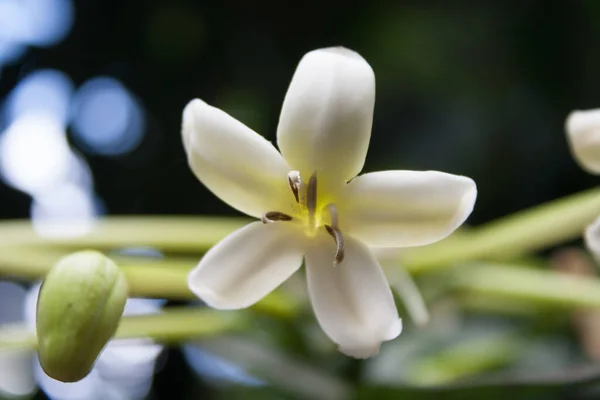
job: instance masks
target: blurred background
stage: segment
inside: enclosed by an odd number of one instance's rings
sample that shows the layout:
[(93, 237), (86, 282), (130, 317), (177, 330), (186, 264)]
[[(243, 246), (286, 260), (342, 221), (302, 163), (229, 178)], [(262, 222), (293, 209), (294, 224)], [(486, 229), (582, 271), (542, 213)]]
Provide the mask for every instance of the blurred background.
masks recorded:
[[(573, 109), (600, 108), (600, 2), (591, 1), (447, 2), (308, 1), (302, 2), (192, 1), (0, 0), (0, 219), (31, 218), (39, 234), (75, 235), (84, 231), (100, 215), (196, 214), (237, 215), (196, 180), (187, 166), (180, 138), (181, 113), (186, 103), (196, 96), (224, 110), (273, 142), (281, 104), (296, 65), (305, 52), (339, 44), (356, 50), (372, 65), (378, 82), (373, 133), (365, 170), (397, 169), (438, 170), (472, 177), (480, 187), (477, 205), (468, 223), (474, 225), (596, 185), (599, 179), (583, 172), (570, 157), (564, 133), (564, 118)], [(446, 321), (443, 329), (415, 330), (410, 328), (372, 363), (362, 364), (339, 356), (311, 361), (352, 381), (366, 376), (375, 382), (446, 383), (448, 374), (471, 376), (459, 366), (431, 371), (432, 348), (475, 343), (495, 349), (495, 358), (473, 372), (501, 369), (519, 373), (544, 368), (554, 371), (593, 357), (577, 339), (577, 331), (556, 329), (556, 321), (528, 321), (526, 327), (537, 334), (526, 347), (530, 353), (518, 356), (511, 329), (523, 323), (508, 318), (473, 316), (459, 322)], [(267, 385), (256, 398), (310, 398), (268, 390), (267, 383), (192, 346), (156, 354), (156, 373), (147, 398), (216, 398), (233, 389), (224, 382), (233, 379), (253, 387)], [(78, 220), (66, 232), (44, 223), (59, 219)], [(26, 297), (25, 289), (12, 287), (9, 298)], [(234, 398), (248, 395), (236, 389)], [(228, 378), (214, 378), (215, 370)]]

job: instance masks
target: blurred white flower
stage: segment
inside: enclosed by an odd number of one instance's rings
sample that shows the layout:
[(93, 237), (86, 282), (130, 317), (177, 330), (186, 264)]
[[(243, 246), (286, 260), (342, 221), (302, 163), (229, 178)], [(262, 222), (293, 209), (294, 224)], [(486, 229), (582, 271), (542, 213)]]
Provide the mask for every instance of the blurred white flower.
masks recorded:
[(566, 120), (566, 129), (568, 142), (573, 156), (582, 168), (591, 173), (596, 174), (600, 174), (600, 109), (580, 111), (579, 110), (571, 112)]
[(317, 319), (325, 332), (345, 354), (360, 358), (370, 357), (378, 353), (381, 342), (398, 337), (402, 327), (389, 286), (379, 264), (367, 246), (380, 247), (401, 247), (425, 245), (443, 239), (462, 224), (472, 211), (477, 192), (475, 183), (470, 178), (433, 171), (384, 171), (356, 176), (363, 168), (370, 139), (375, 97), (375, 78), (371, 67), (359, 54), (344, 48), (329, 48), (309, 52), (300, 62), (285, 98), (277, 132), (280, 154), (271, 143), (227, 114), (197, 99), (190, 102), (184, 110), (182, 134), (189, 165), (200, 181), (225, 202), (242, 212), (260, 219), (233, 233), (211, 249), (188, 277), (189, 288), (210, 306), (222, 309), (237, 309), (251, 306), (287, 279), (306, 261), (308, 288)]
[(584, 234), (584, 240), (587, 248), (592, 254), (598, 263), (600, 263), (600, 216), (591, 224), (585, 229)]
[[(570, 113), (566, 121), (566, 127), (567, 137), (571, 151), (575, 159), (582, 168), (588, 172), (596, 175), (600, 175), (600, 109), (581, 111), (577, 110)], [(591, 252), (598, 262), (600, 262), (600, 217), (596, 221), (587, 227), (584, 233), (584, 240), (587, 248)]]

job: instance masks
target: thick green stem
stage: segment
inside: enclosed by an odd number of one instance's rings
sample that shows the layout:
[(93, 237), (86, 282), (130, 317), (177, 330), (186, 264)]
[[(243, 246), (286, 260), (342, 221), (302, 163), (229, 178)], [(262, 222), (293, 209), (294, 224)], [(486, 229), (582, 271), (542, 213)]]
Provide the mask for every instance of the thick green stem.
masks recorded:
[(487, 298), (495, 298), (499, 301), (507, 300), (511, 302), (517, 300), (524, 304), (533, 304), (539, 306), (558, 308), (595, 309), (600, 308), (600, 280), (587, 277), (543, 270), (524, 266), (490, 263), (466, 266), (455, 273), (455, 287), (461, 292), (471, 294), (480, 294)]
[[(434, 245), (402, 250), (401, 255), (404, 263), (411, 271), (416, 272), (442, 267), (455, 262), (482, 259), (505, 259), (565, 242), (580, 236), (583, 229), (600, 214), (600, 188), (595, 188), (519, 212), (484, 225), (452, 236)], [(136, 246), (150, 246), (166, 251), (202, 253), (234, 230), (245, 224), (250, 220), (239, 218), (145, 216), (141, 217), (111, 217), (98, 221), (96, 228), (91, 233), (81, 237), (61, 240), (50, 240), (36, 236), (28, 221), (9, 221), (0, 223), (0, 269), (4, 263), (3, 252), (15, 246), (33, 246), (49, 245), (71, 249), (81, 248), (114, 249)]]
[[(94, 233), (75, 239), (50, 241), (36, 236), (28, 221), (13, 221), (0, 223), (0, 276), (40, 280), (59, 258), (71, 249), (82, 248), (118, 249), (133, 246), (148, 246), (170, 251), (200, 254), (235, 229), (247, 223), (242, 219), (186, 217), (111, 217), (100, 221)], [(533, 208), (451, 237), (435, 245), (401, 251), (402, 263), (415, 273), (466, 261), (512, 258), (578, 237), (586, 225), (600, 214), (600, 189), (593, 189)], [(600, 307), (600, 284), (597, 280), (560, 276), (556, 273), (530, 270), (502, 265), (484, 265), (475, 269), (461, 272), (458, 287), (466, 293), (479, 293), (513, 299), (544, 302), (545, 304), (572, 307)], [(167, 298), (189, 300), (194, 298), (187, 287), (186, 278), (188, 271), (196, 264), (196, 258), (173, 260), (167, 259), (144, 259), (140, 261), (124, 258), (119, 263), (126, 273), (131, 289), (130, 296)], [(256, 310), (282, 316), (291, 316), (299, 306), (282, 293), (276, 292), (254, 306)]]
[(197, 217), (193, 216), (177, 217), (168, 216), (118, 217), (106, 218), (98, 220), (93, 230), (88, 234), (79, 237), (60, 239), (46, 239), (36, 235), (29, 221), (18, 220), (10, 221), (5, 221), (0, 224), (0, 248), (24, 245), (50, 245), (71, 248), (119, 249), (138, 246), (152, 247), (167, 251), (180, 252), (203, 252), (212, 246), (230, 233), (251, 221), (243, 218)]
[[(247, 327), (246, 321), (242, 314), (234, 312), (220, 312), (207, 309), (183, 307), (172, 307), (161, 313), (139, 316), (127, 316), (122, 318), (114, 338), (121, 339), (143, 337), (150, 337), (159, 342), (170, 343), (185, 341), (197, 338), (204, 338), (225, 332), (229, 332)], [(37, 341), (35, 333), (25, 325), (3, 325), (0, 329), (0, 351), (10, 349), (37, 348)]]

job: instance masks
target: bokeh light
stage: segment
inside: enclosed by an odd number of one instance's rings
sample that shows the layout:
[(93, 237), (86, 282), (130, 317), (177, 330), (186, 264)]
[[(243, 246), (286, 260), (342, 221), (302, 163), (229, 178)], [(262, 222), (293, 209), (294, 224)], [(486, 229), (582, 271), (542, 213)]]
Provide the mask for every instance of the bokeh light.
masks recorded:
[[(131, 400), (143, 399), (147, 396), (151, 388), (157, 358), (162, 353), (164, 346), (146, 338), (139, 338), (135, 339), (121, 339), (111, 341), (102, 352), (97, 362), (97, 368), (103, 379), (125, 394)], [(141, 315), (159, 313), (165, 301), (158, 299), (140, 299), (132, 298), (127, 301), (123, 315)]]
[[(0, 397), (6, 398), (25, 396), (33, 393), (36, 387), (32, 372), (31, 364), (34, 354), (32, 350), (4, 350), (0, 352)], [(11, 324), (23, 322), (22, 308), (27, 292), (22, 286), (11, 282), (4, 281), (0, 281), (0, 324)]]
[(182, 347), (183, 353), (188, 363), (197, 375), (203, 379), (218, 384), (238, 384), (250, 386), (262, 386), (266, 383), (249, 374), (240, 366), (232, 362), (212, 354), (204, 350), (200, 346), (193, 344), (187, 344)]
[(35, 197), (31, 207), (31, 218), (34, 229), (40, 236), (60, 238), (76, 237), (90, 232), (93, 228), (100, 210), (93, 193), (81, 187), (71, 183), (64, 183), (50, 189)]
[(45, 114), (32, 113), (23, 115), (13, 122), (0, 136), (0, 172), (4, 180), (10, 185), (29, 194), (37, 194), (66, 180), (69, 173), (71, 156), (65, 133), (59, 122)]
[(0, 5), (0, 65), (13, 62), (25, 54), (28, 45), (44, 47), (55, 45), (64, 39), (71, 29), (74, 21), (74, 8), (72, 0), (1, 0)]
[[(94, 188), (94, 183), (93, 179), (92, 172), (85, 158), (75, 151), (72, 150), (70, 161), (69, 173), (67, 178), (68, 182), (72, 183), (78, 186), (83, 190), (90, 192), (92, 192)], [(103, 208), (99, 205), (99, 206), (103, 212)]]
[(6, 101), (5, 110), (8, 121), (13, 121), (23, 115), (30, 113), (34, 113), (39, 115), (46, 114), (60, 122), (66, 127), (69, 115), (69, 108), (74, 89), (74, 85), (70, 78), (64, 73), (60, 71), (51, 69), (44, 69), (31, 73), (21, 80), (8, 96)]
[(96, 77), (85, 82), (78, 90), (73, 101), (72, 113), (73, 117), (73, 137), (79, 146), (89, 153), (113, 156), (120, 155), (134, 150), (140, 143), (143, 137), (145, 124), (143, 111), (139, 102), (118, 80), (110, 77)]
[(26, 42), (26, 38), (30, 35), (29, 30), (29, 22), (27, 16), (27, 9), (25, 5), (26, 2), (17, 0), (4, 0), (0, 2), (0, 39), (16, 42)]
[(64, 39), (69, 32), (74, 22), (74, 8), (72, 0), (21, 0), (25, 13), (28, 24), (28, 32), (25, 38), (29, 44), (45, 47), (57, 44)]
[(35, 373), (36, 379), (39, 385), (48, 397), (53, 400), (128, 400), (127, 398), (102, 380), (97, 370), (93, 369), (86, 377), (79, 381), (71, 383), (66, 383), (55, 380), (47, 376), (36, 359), (35, 366)]
[(9, 64), (17, 60), (24, 55), (28, 48), (20, 42), (0, 37), (0, 67), (4, 64)]

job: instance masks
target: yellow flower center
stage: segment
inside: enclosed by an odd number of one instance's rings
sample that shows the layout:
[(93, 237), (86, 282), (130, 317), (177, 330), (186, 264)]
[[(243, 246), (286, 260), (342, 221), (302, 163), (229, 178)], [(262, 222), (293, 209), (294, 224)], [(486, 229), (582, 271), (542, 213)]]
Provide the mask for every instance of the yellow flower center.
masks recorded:
[(318, 232), (318, 228), (324, 228), (332, 237), (336, 243), (336, 253), (334, 261), (334, 265), (343, 261), (344, 255), (344, 239), (339, 227), (337, 207), (332, 203), (323, 202), (323, 196), (319, 196), (317, 180), (317, 174), (313, 173), (307, 182), (303, 182), (298, 171), (291, 171), (288, 175), (288, 182), (296, 203), (294, 207), (293, 215), (289, 215), (278, 211), (271, 211), (264, 214), (262, 218), (262, 223), (270, 223), (280, 221), (293, 221), (298, 222), (303, 226), (307, 236), (314, 237)]

